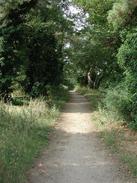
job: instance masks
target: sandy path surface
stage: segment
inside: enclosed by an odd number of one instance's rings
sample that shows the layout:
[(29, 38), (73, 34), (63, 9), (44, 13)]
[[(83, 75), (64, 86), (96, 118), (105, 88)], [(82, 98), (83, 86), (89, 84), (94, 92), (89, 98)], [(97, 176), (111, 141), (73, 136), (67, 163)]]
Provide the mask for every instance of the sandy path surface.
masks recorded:
[(41, 158), (38, 161), (35, 167), (31, 170), (29, 183), (135, 183), (135, 181), (130, 179), (126, 174), (119, 164), (116, 158), (112, 157), (106, 149), (102, 144), (100, 140), (97, 136), (97, 132), (94, 127), (91, 120), (92, 111), (90, 109), (88, 101), (82, 96), (72, 92), (71, 95), (71, 99), (69, 103), (67, 103), (57, 123), (54, 135), (47, 150), (43, 153)]

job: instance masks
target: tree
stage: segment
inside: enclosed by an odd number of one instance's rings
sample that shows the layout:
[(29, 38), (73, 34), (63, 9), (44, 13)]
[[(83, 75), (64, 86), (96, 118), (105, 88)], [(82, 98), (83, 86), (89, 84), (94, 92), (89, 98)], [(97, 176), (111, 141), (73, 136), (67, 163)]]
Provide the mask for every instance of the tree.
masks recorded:
[(29, 94), (34, 96), (37, 95), (46, 94), (46, 85), (58, 85), (62, 82), (63, 62), (63, 51), (65, 35), (66, 30), (69, 26), (68, 21), (64, 17), (62, 6), (62, 1), (47, 1), (39, 0), (41, 1), (34, 0), (24, 1), (13, 0), (11, 1), (3, 1), (2, 6), (2, 25), (0, 29), (1, 35), (1, 48), (0, 53), (1, 63), (0, 70), (1, 74), (0, 83), (0, 92), (3, 98), (4, 96), (5, 102), (15, 86), (19, 85)]
[[(112, 8), (113, 4), (112, 0), (106, 0), (101, 3), (97, 0), (90, 1), (86, 1), (82, 0), (83, 1), (76, 0), (78, 1), (74, 1), (79, 4), (78, 5), (83, 7), (84, 10), (88, 12), (89, 16), (88, 17), (88, 26), (77, 35), (78, 39), (74, 42), (72, 44), (74, 43), (74, 56), (73, 58), (76, 66), (80, 71), (78, 75), (80, 78), (87, 78), (88, 73), (90, 72), (92, 82), (91, 87), (94, 88), (98, 88), (103, 82), (106, 86), (110, 84), (112, 80), (116, 80), (117, 75), (119, 75), (119, 71), (121, 70), (116, 61), (116, 50), (118, 49), (120, 42), (119, 35), (111, 30), (107, 21), (107, 19), (108, 11)], [(84, 82), (87, 84), (87, 81)], [(81, 75), (83, 75), (83, 77), (80, 76)]]
[(0, 63), (0, 77), (1, 75), (0, 82), (0, 92), (5, 101), (6, 102), (12, 90), (11, 86), (14, 78), (16, 74), (21, 61), (21, 50), (20, 50), (23, 40), (23, 35), (22, 37), (23, 31), (23, 23), (26, 15), (30, 10), (37, 2), (36, 0), (31, 0), (27, 2), (25, 1), (24, 0), (21, 4), (16, 1), (11, 2), (13, 1), (6, 2), (6, 3), (3, 8), (9, 7), (5, 14), (3, 20), (2, 18), (3, 23), (0, 29), (2, 42), (1, 44), (0, 57), (1, 62)]

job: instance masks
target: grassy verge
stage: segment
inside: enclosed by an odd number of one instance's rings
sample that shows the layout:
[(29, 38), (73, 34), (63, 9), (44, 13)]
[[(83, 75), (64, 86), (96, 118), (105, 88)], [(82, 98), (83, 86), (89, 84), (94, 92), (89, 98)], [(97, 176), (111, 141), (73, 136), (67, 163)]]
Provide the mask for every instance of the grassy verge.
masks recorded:
[(50, 98), (48, 102), (41, 98), (34, 100), (30, 100), (27, 105), (25, 104), (21, 106), (9, 105), (3, 104), (5, 103), (0, 102), (0, 183), (21, 183), (25, 181), (25, 173), (30, 167), (35, 158), (39, 155), (40, 151), (48, 144), (48, 136), (52, 129), (53, 125), (59, 114), (59, 110), (68, 98), (67, 92), (65, 91), (59, 92), (59, 91)]
[(117, 116), (119, 115), (106, 110), (101, 107), (103, 96), (102, 92), (97, 91), (86, 88), (82, 87), (84, 88), (77, 88), (77, 91), (84, 95), (88, 98), (91, 103), (92, 115), (92, 120), (95, 124), (99, 132), (99, 136), (102, 138), (105, 143), (112, 151), (112, 152), (117, 153), (117, 154), (119, 158), (125, 165), (133, 175), (133, 176), (137, 177), (137, 133), (123, 125), (125, 121), (121, 121), (121, 116)]

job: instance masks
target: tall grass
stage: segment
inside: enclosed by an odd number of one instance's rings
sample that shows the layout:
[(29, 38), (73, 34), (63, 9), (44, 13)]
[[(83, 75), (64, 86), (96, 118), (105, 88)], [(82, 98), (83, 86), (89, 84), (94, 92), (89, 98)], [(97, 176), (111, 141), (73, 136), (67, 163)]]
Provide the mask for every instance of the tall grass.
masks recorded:
[(53, 101), (54, 105), (49, 106), (46, 101), (42, 99), (31, 100), (28, 105), (19, 106), (7, 105), (0, 101), (0, 183), (21, 183), (25, 181), (25, 174), (26, 170), (30, 167), (32, 162), (38, 155), (40, 151), (48, 142), (48, 137), (53, 125), (55, 120), (59, 113), (59, 107), (64, 104), (65, 98), (60, 99), (58, 102)]
[[(91, 102), (92, 116), (91, 115), (92, 122), (94, 122), (98, 130), (99, 136), (103, 139), (105, 143), (112, 151), (113, 152), (117, 153), (118, 156), (121, 161), (126, 164), (128, 168), (135, 177), (137, 178), (137, 153), (130, 151), (131, 146), (130, 146), (129, 142), (128, 142), (131, 136), (126, 134), (127, 130), (130, 132), (130, 129), (124, 127), (127, 127), (128, 121), (125, 121), (127, 117), (123, 117), (123, 111), (125, 107), (129, 101), (129, 99), (127, 91), (122, 92), (126, 95), (124, 95), (123, 94), (117, 91), (108, 91), (105, 95), (100, 91), (92, 90), (88, 88), (84, 87), (83, 88), (79, 87), (78, 86), (77, 91), (84, 95), (88, 97), (89, 101)], [(135, 141), (133, 137), (132, 136), (133, 140), (131, 141), (132, 145), (132, 148), (136, 147), (136, 138)], [(123, 108), (121, 108), (121, 104), (122, 105)], [(122, 103), (123, 103), (125, 104), (123, 106)], [(121, 110), (118, 109), (120, 108)]]

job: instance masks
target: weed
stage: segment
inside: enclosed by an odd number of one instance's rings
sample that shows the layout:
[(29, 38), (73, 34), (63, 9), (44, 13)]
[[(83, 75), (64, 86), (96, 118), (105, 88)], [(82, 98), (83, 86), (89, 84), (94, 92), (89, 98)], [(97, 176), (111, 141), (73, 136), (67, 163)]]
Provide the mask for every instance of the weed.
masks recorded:
[(53, 97), (59, 100), (52, 100), (52, 104), (49, 108), (48, 102), (41, 98), (34, 100), (30, 100), (28, 104), (24, 104), (21, 106), (15, 106), (12, 104), (4, 104), (2, 101), (0, 104), (0, 183), (20, 183), (24, 182), (25, 178), (25, 173), (27, 169), (29, 169), (32, 163), (38, 155), (41, 150), (48, 144), (48, 140), (49, 134), (53, 127), (54, 122), (59, 114), (59, 108), (63, 105), (67, 98), (67, 96), (65, 97), (65, 93), (63, 93), (64, 96), (60, 97)]
[[(127, 147), (124, 147), (124, 144), (127, 139), (124, 138), (124, 130), (122, 126), (123, 124), (127, 124), (127, 122), (125, 122), (125, 119), (123, 119), (121, 114), (115, 110), (108, 110), (111, 108), (107, 107), (107, 108), (102, 107), (102, 103), (104, 102), (103, 95), (105, 95), (98, 91), (85, 88), (86, 87), (80, 88), (79, 86), (78, 91), (79, 93), (86, 95), (84, 96), (88, 96), (89, 101), (91, 102), (92, 112), (92, 122), (94, 122), (99, 132), (100, 132), (99, 135), (103, 139), (105, 143), (112, 151), (113, 152), (117, 153), (118, 157), (120, 158), (123, 163), (125, 163), (133, 174), (133, 175), (137, 177), (137, 157), (135, 153), (134, 155)], [(110, 96), (108, 96), (107, 102), (109, 105), (111, 101), (109, 101)], [(128, 140), (132, 141), (129, 135)], [(120, 101), (116, 101), (117, 103)], [(132, 142), (133, 144), (135, 143), (133, 142)], [(122, 149), (121, 147), (122, 145)]]

